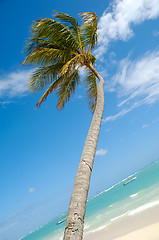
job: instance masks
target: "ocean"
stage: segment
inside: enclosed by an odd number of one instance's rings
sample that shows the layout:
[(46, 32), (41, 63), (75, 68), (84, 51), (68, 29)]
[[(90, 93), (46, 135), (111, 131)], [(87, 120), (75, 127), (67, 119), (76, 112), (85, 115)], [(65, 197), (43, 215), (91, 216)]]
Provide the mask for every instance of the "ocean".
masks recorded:
[[(84, 233), (94, 232), (102, 229), (111, 224), (112, 222), (125, 216), (130, 216), (159, 204), (159, 159), (151, 164), (111, 187), (98, 194), (87, 201), (84, 230)], [(57, 226), (57, 222), (66, 219), (67, 213), (62, 214), (45, 225), (37, 229), (33, 232), (26, 236), (21, 239), (26, 240), (61, 240), (62, 238), (65, 225), (65, 221)]]

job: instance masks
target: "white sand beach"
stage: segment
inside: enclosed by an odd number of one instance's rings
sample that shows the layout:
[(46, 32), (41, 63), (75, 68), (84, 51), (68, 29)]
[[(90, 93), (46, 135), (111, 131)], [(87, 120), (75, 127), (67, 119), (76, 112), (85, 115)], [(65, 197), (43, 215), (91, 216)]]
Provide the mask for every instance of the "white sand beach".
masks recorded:
[(155, 223), (155, 224), (150, 225), (140, 229), (132, 232), (123, 236), (119, 237), (120, 238), (115, 238), (115, 240), (158, 240), (159, 238), (159, 223)]
[(159, 240), (159, 206), (154, 206), (156, 207), (153, 207), (138, 213), (131, 216), (127, 216), (119, 219), (112, 223), (104, 229), (93, 233), (91, 233), (84, 237), (84, 240), (136, 240)]

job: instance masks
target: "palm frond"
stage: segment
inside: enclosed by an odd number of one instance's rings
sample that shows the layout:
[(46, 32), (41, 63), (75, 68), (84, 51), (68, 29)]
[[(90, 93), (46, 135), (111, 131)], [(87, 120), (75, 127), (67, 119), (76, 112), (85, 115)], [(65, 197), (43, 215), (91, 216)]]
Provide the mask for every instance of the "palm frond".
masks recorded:
[(57, 20), (58, 19), (68, 28), (69, 28), (74, 35), (78, 42), (80, 46), (81, 51), (82, 49), (82, 47), (80, 33), (80, 26), (78, 24), (78, 20), (67, 14), (57, 11), (56, 10), (54, 16)]
[(35, 70), (32, 74), (30, 78), (29, 85), (29, 90), (33, 92), (41, 90), (46, 87), (50, 84), (54, 82), (57, 79), (58, 75), (59, 72), (62, 66), (62, 64), (59, 64), (58, 62), (58, 64), (46, 67), (42, 67)]
[(89, 53), (89, 57), (92, 64), (93, 66), (95, 64), (96, 60), (95, 56), (93, 54)]
[(85, 46), (89, 45), (88, 53), (89, 55), (90, 50), (91, 50), (96, 46), (97, 42), (97, 26), (98, 18), (96, 14), (92, 12), (84, 12), (80, 14), (82, 16), (83, 22), (81, 29), (81, 33), (83, 41)]
[(58, 19), (62, 22), (63, 22), (65, 26), (66, 26), (70, 29), (76, 32), (77, 31), (79, 26), (78, 27), (78, 22), (76, 18), (74, 18), (71, 16), (67, 14), (57, 11), (56, 10), (54, 16), (57, 20)]
[(82, 64), (83, 60), (84, 62), (83, 55), (84, 54), (79, 54), (77, 55), (68, 61), (66, 63), (62, 68), (59, 73), (61, 74), (65, 74), (68, 70), (69, 72), (72, 67), (74, 69), (77, 65)]
[(63, 24), (55, 20), (48, 18), (44, 18), (40, 20), (38, 20), (33, 24), (32, 29), (33, 36), (38, 39), (48, 39), (54, 44), (62, 45), (64, 49), (72, 49), (77, 50), (79, 47), (78, 41), (77, 40), (69, 29)]
[(84, 80), (85, 85), (87, 90), (88, 100), (88, 104), (91, 111), (94, 112), (96, 106), (97, 96), (97, 87), (96, 76), (91, 72), (93, 71), (87, 70), (87, 75), (85, 79)]
[[(30, 38), (29, 38), (26, 43), (26, 45), (24, 51), (24, 52), (28, 54), (28, 55), (40, 48), (46, 48), (51, 49), (49, 48), (63, 50), (67, 51), (69, 50), (65, 48), (65, 46), (60, 44), (60, 42), (53, 41), (55, 42), (48, 40), (50, 39), (38, 38), (34, 36)], [(72, 52), (72, 49), (71, 50)]]
[(38, 66), (38, 65), (42, 65), (47, 66), (54, 64), (57, 62), (65, 63), (67, 61), (74, 55), (72, 52), (65, 50), (51, 48), (37, 47), (35, 50), (28, 55), (23, 63), (24, 64), (30, 65), (30, 64)]
[(60, 76), (57, 80), (55, 80), (45, 92), (36, 105), (36, 108), (39, 108), (43, 102), (47, 99), (48, 95), (52, 93), (52, 92), (56, 90), (56, 88), (60, 85), (63, 80), (64, 76)]
[[(86, 12), (81, 14), (83, 21), (81, 28), (78, 24), (77, 19), (67, 14), (56, 11), (54, 16), (58, 21), (47, 18), (43, 18), (34, 22), (31, 29), (32, 31), (32, 35), (29, 39), (26, 46), (25, 51), (27, 55), (25, 60), (22, 64), (32, 64), (40, 67), (34, 71), (29, 82), (29, 87), (32, 92), (44, 89), (49, 86), (49, 87), (37, 103), (36, 107), (40, 107), (41, 103), (46, 100), (49, 94), (56, 90), (58, 97), (58, 103), (57, 105), (58, 109), (63, 108), (65, 104), (70, 98), (75, 91), (75, 87), (79, 84), (79, 75), (78, 70), (81, 66), (85, 66), (89, 67), (89, 64), (95, 65), (96, 58), (89, 51), (94, 48), (97, 42), (97, 21), (98, 19), (95, 13)], [(95, 76), (89, 69), (85, 82), (87, 90), (89, 106), (92, 111), (95, 109), (97, 96), (97, 85)]]
[(63, 80), (59, 86), (58, 85), (57, 92), (58, 98), (58, 102), (57, 106), (60, 111), (64, 106), (67, 101), (69, 101), (71, 96), (75, 93), (75, 89), (78, 84), (80, 79), (79, 75), (78, 70), (80, 66), (79, 66), (76, 70), (69, 75), (71, 76), (69, 76)]

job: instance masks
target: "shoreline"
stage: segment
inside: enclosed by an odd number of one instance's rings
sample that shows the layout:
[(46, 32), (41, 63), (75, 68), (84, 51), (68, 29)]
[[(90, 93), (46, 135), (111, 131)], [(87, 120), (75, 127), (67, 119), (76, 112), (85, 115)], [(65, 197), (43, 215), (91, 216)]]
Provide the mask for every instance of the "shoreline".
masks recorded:
[[(91, 233), (85, 234), (84, 236), (84, 240), (97, 240), (95, 239), (102, 240), (106, 240), (104, 239), (111, 240), (139, 240), (137, 239), (143, 240), (141, 239), (146, 240), (146, 239), (151, 240), (156, 239), (157, 235), (159, 240), (159, 205), (149, 208), (144, 210), (133, 215), (125, 216), (121, 217), (121, 218), (116, 220), (111, 223), (106, 227), (101, 230)], [(148, 233), (153, 237), (151, 238), (145, 238), (145, 234), (146, 234)]]

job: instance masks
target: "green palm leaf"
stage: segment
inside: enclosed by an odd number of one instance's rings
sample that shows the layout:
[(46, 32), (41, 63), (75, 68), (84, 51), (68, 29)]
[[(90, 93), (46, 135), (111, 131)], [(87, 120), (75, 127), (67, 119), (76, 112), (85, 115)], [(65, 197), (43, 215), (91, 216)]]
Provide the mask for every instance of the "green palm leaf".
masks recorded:
[(29, 89), (33, 92), (41, 90), (44, 88), (45, 88), (50, 84), (54, 82), (57, 78), (60, 70), (63, 65), (63, 64), (58, 63), (58, 64), (46, 67), (42, 67), (37, 69), (32, 73), (29, 84)]
[(83, 42), (85, 46), (89, 45), (88, 53), (89, 55), (90, 50), (91, 50), (96, 46), (97, 42), (97, 26), (98, 18), (96, 14), (91, 12), (85, 12), (81, 13), (81, 15), (83, 20), (83, 24), (81, 28), (81, 30)]
[(37, 108), (39, 108), (43, 102), (47, 99), (48, 95), (52, 93), (52, 92), (56, 90), (56, 88), (60, 85), (63, 80), (64, 76), (60, 76), (57, 80), (55, 80), (45, 92), (40, 99), (36, 105)]
[(54, 16), (55, 18), (61, 20), (59, 21), (63, 22), (66, 27), (71, 30), (71, 31), (77, 40), (80, 46), (81, 51), (82, 49), (81, 39), (80, 32), (80, 25), (79, 27), (78, 22), (76, 18), (74, 18), (71, 16), (67, 14), (57, 11), (55, 11), (55, 15)]
[(88, 70), (87, 71), (87, 75), (85, 79), (84, 80), (85, 85), (87, 90), (88, 100), (88, 104), (91, 111), (94, 112), (96, 106), (97, 96), (97, 86), (96, 77), (92, 71)]
[[(48, 18), (44, 18), (36, 21), (32, 26), (32, 37), (28, 41), (25, 50), (27, 56), (23, 64), (40, 66), (35, 70), (31, 76), (29, 87), (32, 92), (33, 92), (48, 88), (35, 106), (40, 107), (41, 103), (47, 98), (49, 94), (56, 90), (58, 97), (58, 102), (57, 106), (59, 109), (63, 108), (65, 104), (70, 98), (79, 82), (79, 78), (78, 69), (82, 66), (89, 66), (89, 64), (95, 65), (96, 58), (89, 52), (96, 45), (97, 39), (97, 21), (98, 19), (95, 13), (86, 12), (81, 14), (83, 21), (83, 25), (79, 27), (77, 19), (67, 14), (57, 11), (56, 11), (54, 16), (58, 21)], [(91, 111), (94, 111), (96, 104), (96, 99), (97, 85), (95, 75), (89, 71), (85, 80), (86, 88), (87, 88), (89, 105)], [(87, 45), (89, 49), (86, 49)]]
[(58, 98), (58, 102), (57, 106), (59, 110), (64, 107), (65, 103), (70, 100), (71, 94), (72, 96), (75, 92), (75, 89), (76, 87), (79, 83), (80, 78), (79, 76), (78, 69), (81, 67), (79, 66), (78, 68), (74, 70), (75, 71), (71, 73), (70, 76), (66, 77), (59, 85), (57, 91)]
[(78, 32), (78, 28), (79, 28), (77, 19), (72, 17), (72, 16), (69, 15), (58, 11), (55, 11), (54, 17), (64, 23), (64, 25), (68, 27), (72, 32), (73, 29), (73, 32), (77, 34)]
[(44, 19), (38, 20), (33, 24), (32, 29), (33, 34), (35, 38), (40, 39), (38, 38), (46, 39), (48, 38), (53, 44), (62, 45), (64, 49), (70, 48), (74, 50), (76, 50), (80, 47), (79, 46), (78, 42), (70, 30), (65, 26), (61, 23), (52, 19), (46, 18), (42, 18)]
[(69, 58), (70, 60), (73, 54), (74, 56), (73, 52), (71, 55), (70, 51), (57, 49), (53, 48), (51, 48), (37, 47), (32, 53), (28, 55), (26, 59), (23, 63), (30, 65), (31, 64), (38, 66), (39, 65), (49, 66), (51, 64), (55, 64), (58, 60), (58, 62), (62, 62), (65, 63)]
[(67, 62), (62, 68), (60, 71), (60, 74), (63, 74), (67, 72), (68, 70), (69, 72), (72, 67), (74, 69), (77, 65), (82, 64), (84, 60), (83, 55), (84, 54), (79, 54), (77, 55), (70, 60), (68, 61)]
[(95, 56), (93, 54), (89, 53), (89, 58), (93, 66), (95, 64), (96, 60)]

